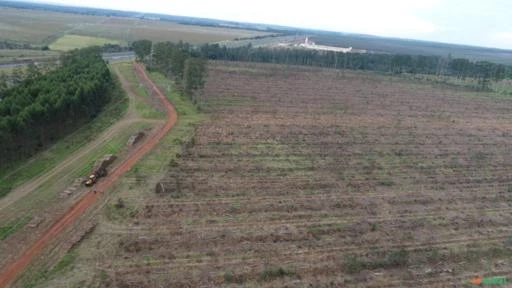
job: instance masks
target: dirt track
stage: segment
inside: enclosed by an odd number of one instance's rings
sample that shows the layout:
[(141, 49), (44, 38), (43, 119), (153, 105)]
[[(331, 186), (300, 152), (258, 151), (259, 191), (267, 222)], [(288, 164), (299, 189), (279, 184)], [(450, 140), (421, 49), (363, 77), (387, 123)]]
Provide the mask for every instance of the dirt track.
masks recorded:
[(157, 95), (162, 101), (167, 113), (167, 122), (160, 131), (136, 150), (115, 170), (109, 176), (98, 183), (94, 189), (100, 193), (89, 192), (80, 200), (46, 232), (15, 262), (6, 268), (2, 273), (0, 277), (0, 287), (6, 287), (15, 280), (17, 276), (25, 270), (31, 263), (55, 237), (87, 211), (87, 209), (97, 202), (101, 198), (101, 194), (110, 188), (122, 175), (128, 171), (146, 154), (157, 145), (164, 136), (170, 131), (177, 121), (177, 114), (173, 106), (162, 93), (147, 76), (142, 65), (135, 64), (136, 73), (140, 81), (146, 83)]

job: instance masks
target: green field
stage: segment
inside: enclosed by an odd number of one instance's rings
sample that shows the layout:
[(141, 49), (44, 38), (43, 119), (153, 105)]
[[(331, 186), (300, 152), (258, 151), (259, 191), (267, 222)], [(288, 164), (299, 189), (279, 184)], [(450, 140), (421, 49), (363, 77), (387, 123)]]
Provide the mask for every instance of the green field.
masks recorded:
[(83, 48), (91, 46), (102, 46), (106, 44), (121, 44), (119, 41), (111, 39), (96, 37), (85, 36), (75, 35), (65, 35), (58, 39), (48, 47), (52, 50), (61, 51), (66, 51)]

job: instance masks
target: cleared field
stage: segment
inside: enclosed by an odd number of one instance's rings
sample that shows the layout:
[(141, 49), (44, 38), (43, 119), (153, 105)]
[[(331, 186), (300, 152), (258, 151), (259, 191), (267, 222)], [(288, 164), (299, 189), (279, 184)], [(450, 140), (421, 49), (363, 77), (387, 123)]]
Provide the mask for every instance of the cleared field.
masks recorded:
[(164, 182), (168, 194), (154, 195), (155, 180), (134, 173), (132, 181), (120, 186), (118, 194), (126, 204), (125, 208), (108, 208), (95, 231), (75, 252), (78, 256), (71, 270), (50, 282), (52, 287), (116, 285), (120, 287), (193, 287), (229, 285), (248, 287), (394, 287), (465, 287), (473, 276), (511, 276), (512, 194), (512, 156), (508, 152), (512, 143), (512, 100), (495, 98), (490, 94), (463, 92), (375, 74), (267, 65), (214, 63), (209, 69), (209, 76), (204, 95), (208, 99), (211, 116), (196, 129), (195, 137), (185, 142), (179, 160), (170, 162)]
[(111, 39), (96, 37), (85, 36), (73, 35), (65, 35), (58, 39), (49, 46), (50, 50), (62, 51), (66, 51), (83, 48), (91, 46), (102, 46), (105, 44), (121, 44), (119, 41)]
[(5, 8), (0, 7), (0, 40), (6, 40), (39, 45), (48, 45), (64, 35), (71, 34), (112, 39), (122, 42), (129, 42), (141, 39), (149, 39), (155, 41), (170, 41), (177, 42), (181, 40), (192, 44), (235, 39), (243, 37), (251, 37), (269, 34), (267, 33), (247, 30), (183, 25), (169, 22), (117, 17), (92, 16), (45, 11)]

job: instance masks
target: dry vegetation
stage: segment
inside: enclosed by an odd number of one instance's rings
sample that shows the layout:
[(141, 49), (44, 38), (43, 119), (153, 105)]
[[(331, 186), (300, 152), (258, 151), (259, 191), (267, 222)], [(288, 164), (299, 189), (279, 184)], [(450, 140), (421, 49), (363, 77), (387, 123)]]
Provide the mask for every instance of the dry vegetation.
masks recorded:
[(150, 194), (155, 182), (132, 182), (132, 188), (146, 193), (122, 194), (122, 201), (109, 206), (97, 230), (77, 251), (79, 257), (72, 272), (51, 283), (53, 288), (79, 281), (79, 286), (154, 287), (206, 287), (231, 284), (247, 287), (337, 287), (362, 286), (385, 287), (393, 286), (462, 287), (475, 275), (510, 276), (511, 237), (512, 157), (509, 152), (512, 141), (512, 102), (487, 95), (438, 88), (425, 84), (374, 74), (267, 65), (214, 63), (209, 70), (209, 78), (204, 93), (211, 111), (210, 119), (199, 126), (194, 137), (184, 143), (180, 159), (171, 163), (163, 182), (167, 193), (162, 195)]

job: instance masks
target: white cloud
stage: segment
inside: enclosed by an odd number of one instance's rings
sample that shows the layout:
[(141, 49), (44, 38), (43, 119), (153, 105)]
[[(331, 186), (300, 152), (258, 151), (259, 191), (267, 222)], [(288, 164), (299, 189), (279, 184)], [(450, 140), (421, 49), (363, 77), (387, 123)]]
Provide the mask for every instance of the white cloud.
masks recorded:
[(497, 32), (493, 34), (493, 38), (499, 40), (503, 40), (508, 41), (506, 40), (512, 41), (512, 32)]
[(502, 31), (500, 32), (496, 32), (492, 34), (489, 41), (490, 45), (491, 46), (504, 49), (512, 49), (512, 31)]

